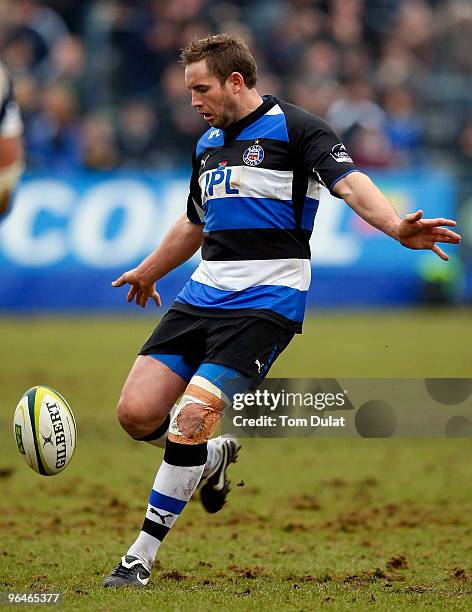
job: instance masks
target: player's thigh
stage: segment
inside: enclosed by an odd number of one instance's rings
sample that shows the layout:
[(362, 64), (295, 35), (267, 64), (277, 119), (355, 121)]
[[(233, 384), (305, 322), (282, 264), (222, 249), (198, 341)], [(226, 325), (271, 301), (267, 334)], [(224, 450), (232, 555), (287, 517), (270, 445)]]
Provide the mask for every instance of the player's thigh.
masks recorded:
[(159, 425), (169, 413), (173, 405), (185, 389), (187, 383), (184, 379), (154, 357), (139, 355), (136, 360), (128, 376), (123, 388), (118, 405), (118, 418), (123, 424), (127, 422), (143, 424), (147, 423)]

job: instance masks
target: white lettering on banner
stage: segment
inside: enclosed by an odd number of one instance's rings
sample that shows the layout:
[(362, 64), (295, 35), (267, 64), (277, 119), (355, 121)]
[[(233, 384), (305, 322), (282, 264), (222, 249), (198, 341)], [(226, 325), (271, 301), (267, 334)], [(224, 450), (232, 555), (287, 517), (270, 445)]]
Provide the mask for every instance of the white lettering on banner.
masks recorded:
[[(100, 184), (89, 191), (78, 208), (71, 229), (72, 246), (77, 258), (89, 266), (104, 268), (124, 265), (135, 260), (145, 253), (149, 241), (148, 236), (155, 226), (155, 215), (156, 209), (153, 192), (142, 183), (135, 180), (120, 180), (115, 179)], [(124, 218), (119, 233), (109, 240), (106, 236), (107, 225), (113, 213), (119, 209), (124, 210)]]
[(39, 179), (22, 186), (17, 196), (14, 207), (11, 213), (0, 227), (0, 242), (5, 255), (14, 262), (26, 267), (37, 268), (54, 264), (60, 261), (66, 256), (68, 248), (65, 228), (49, 229), (35, 235), (35, 226), (42, 211), (62, 219), (63, 224), (66, 224), (75, 203), (76, 196), (74, 190), (64, 182), (47, 179)]
[[(39, 268), (56, 264), (71, 256), (84, 265), (96, 268), (108, 268), (132, 265), (158, 245), (170, 226), (183, 214), (188, 193), (188, 182), (183, 179), (168, 179), (163, 182), (164, 192), (158, 203), (154, 187), (136, 179), (108, 179), (94, 184), (83, 194), (79, 194), (64, 181), (38, 178), (26, 182), (20, 186), (12, 212), (0, 226), (0, 250), (7, 260), (22, 267)], [(323, 189), (311, 244), (315, 264), (330, 266), (354, 265), (360, 258), (362, 245), (361, 238), (348, 228), (342, 229), (346, 214), (346, 204)], [(123, 210), (123, 215), (119, 225), (111, 221), (117, 210)], [(196, 266), (201, 256), (198, 251), (190, 262)], [(106, 235), (111, 222), (116, 231), (110, 236)], [(48, 217), (44, 227), (40, 220), (44, 214)]]
[(347, 205), (344, 201), (332, 196), (326, 189), (322, 189), (319, 208), (315, 219), (314, 230), (310, 243), (312, 254), (312, 260), (315, 264), (321, 264), (327, 266), (342, 266), (355, 264), (360, 258), (362, 246), (361, 239), (348, 230), (341, 232), (341, 225), (346, 213), (344, 209)]

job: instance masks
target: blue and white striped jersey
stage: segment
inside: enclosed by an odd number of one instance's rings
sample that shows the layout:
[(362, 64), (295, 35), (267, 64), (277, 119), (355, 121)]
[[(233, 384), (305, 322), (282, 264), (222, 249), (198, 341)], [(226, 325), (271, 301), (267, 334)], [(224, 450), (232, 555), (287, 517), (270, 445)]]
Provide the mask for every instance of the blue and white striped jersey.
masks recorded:
[(300, 108), (271, 96), (265, 96), (262, 105), (253, 112), (225, 130), (210, 128), (199, 140), (193, 156), (193, 167), (187, 211), (190, 222), (204, 224), (202, 261), (174, 302), (174, 309), (206, 316), (258, 316), (271, 319), (300, 332), (304, 315), (306, 296), (310, 283), (311, 271), (309, 242), (318, 205), (321, 184), (331, 189), (339, 179), (356, 169), (340, 139), (325, 122)]

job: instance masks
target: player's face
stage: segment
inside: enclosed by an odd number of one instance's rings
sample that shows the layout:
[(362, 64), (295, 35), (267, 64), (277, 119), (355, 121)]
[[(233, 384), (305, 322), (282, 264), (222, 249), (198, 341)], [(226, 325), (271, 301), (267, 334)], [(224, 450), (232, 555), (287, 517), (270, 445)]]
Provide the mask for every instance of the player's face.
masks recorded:
[(211, 74), (208, 69), (205, 60), (189, 64), (185, 69), (185, 81), (187, 88), (191, 91), (192, 97), (191, 104), (212, 127), (225, 128), (239, 119), (240, 115), (237, 102), (237, 98), (231, 90), (228, 81), (222, 85), (216, 76)]

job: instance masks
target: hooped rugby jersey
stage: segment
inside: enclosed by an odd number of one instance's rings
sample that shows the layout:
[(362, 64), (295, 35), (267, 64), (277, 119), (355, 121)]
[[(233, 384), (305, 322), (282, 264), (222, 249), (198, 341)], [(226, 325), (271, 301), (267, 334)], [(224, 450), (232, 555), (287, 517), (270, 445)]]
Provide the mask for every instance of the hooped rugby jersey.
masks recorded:
[(193, 155), (193, 168), (186, 214), (191, 222), (204, 225), (201, 263), (176, 298), (173, 308), (192, 314), (223, 317), (248, 315), (269, 318), (300, 333), (311, 275), (311, 256), (309, 243), (318, 206), (321, 184), (331, 190), (337, 181), (356, 169), (344, 146), (328, 124), (298, 107), (272, 96), (264, 96), (262, 105), (238, 122), (225, 129), (210, 128), (199, 140)]

